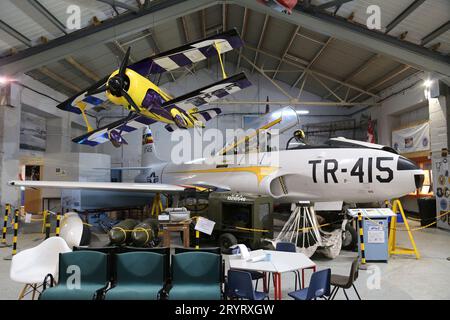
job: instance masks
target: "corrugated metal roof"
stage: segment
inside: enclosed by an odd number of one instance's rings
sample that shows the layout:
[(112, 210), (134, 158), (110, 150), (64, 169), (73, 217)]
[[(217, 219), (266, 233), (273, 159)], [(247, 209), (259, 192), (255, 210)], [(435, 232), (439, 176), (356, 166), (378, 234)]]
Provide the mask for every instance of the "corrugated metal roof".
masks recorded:
[[(361, 95), (361, 91), (370, 91), (374, 94), (417, 71), (412, 68), (396, 73), (404, 65), (387, 57), (380, 56), (365, 67), (362, 72), (354, 73), (374, 57), (374, 53), (358, 46), (336, 39), (331, 40), (324, 50), (324, 45), (329, 40), (329, 36), (301, 27), (288, 49), (287, 48), (297, 27), (281, 19), (268, 16), (264, 35), (262, 32), (266, 18), (264, 14), (247, 9), (247, 23), (243, 37), (246, 45), (241, 54), (253, 62), (259, 45), (256, 64), (260, 68), (273, 71), (267, 72), (270, 77), (274, 75), (274, 70), (278, 68), (275, 79), (300, 88), (302, 81), (297, 81), (307, 65), (320, 81), (310, 75), (303, 89), (335, 101), (339, 100), (324, 87), (332, 88), (342, 98), (348, 95), (350, 100), (358, 95), (358, 102), (370, 96), (366, 94)], [(113, 31), (117, 32), (116, 43), (100, 44), (73, 53), (72, 57), (86, 68), (101, 77), (105, 76), (117, 67), (119, 60), (117, 56), (130, 45), (132, 49), (132, 56), (136, 59), (141, 59), (150, 55), (157, 49), (164, 51), (180, 46), (186, 42), (186, 34), (190, 42), (223, 30), (223, 5), (217, 5), (185, 16), (184, 21), (180, 18), (155, 26), (149, 20), (149, 29), (122, 37), (119, 27)], [(450, 19), (450, 0), (428, 0), (392, 30), (389, 34), (398, 35), (407, 29), (408, 34), (405, 40), (420, 43), (422, 38)], [(370, 5), (380, 5), (383, 29), (411, 4), (413, 0), (355, 0), (344, 4), (336, 13), (345, 18), (354, 13), (354, 23), (365, 24), (367, 17), (366, 9)], [(97, 1), (79, 0), (37, 0), (43, 5), (63, 24), (67, 18), (67, 6), (72, 3), (78, 4), (82, 9), (82, 27), (90, 26), (94, 15), (101, 20), (114, 18), (115, 12), (109, 5)], [(43, 16), (31, 19), (9, 0), (0, 2), (0, 18), (35, 42), (43, 35), (50, 38), (58, 35), (58, 33), (51, 34), (37, 23)], [(94, 82), (63, 59), (45, 66), (71, 83), (83, 88)], [(226, 29), (235, 28), (241, 33), (243, 29), (245, 7), (226, 4)], [(74, 94), (73, 90), (35, 70), (28, 74), (66, 94)], [(4, 52), (12, 46), (20, 50), (26, 48), (20, 42), (1, 31), (0, 52)], [(450, 32), (446, 32), (428, 44), (429, 46), (441, 41), (440, 51), (446, 53), (450, 48)], [(240, 60), (240, 67), (252, 70), (253, 66), (244, 59), (239, 59), (238, 52), (226, 54), (226, 61), (236, 63)], [(328, 0), (313, 0), (312, 4), (317, 5), (330, 1)], [(121, 0), (130, 5), (137, 5), (135, 0)], [(162, 82), (171, 79), (170, 75), (163, 75)], [(203, 68), (208, 63), (200, 63), (195, 69)], [(175, 77), (180, 76), (185, 70), (173, 73)], [(218, 59), (212, 58), (209, 63), (215, 64)], [(334, 8), (329, 8), (329, 13), (334, 12)]]

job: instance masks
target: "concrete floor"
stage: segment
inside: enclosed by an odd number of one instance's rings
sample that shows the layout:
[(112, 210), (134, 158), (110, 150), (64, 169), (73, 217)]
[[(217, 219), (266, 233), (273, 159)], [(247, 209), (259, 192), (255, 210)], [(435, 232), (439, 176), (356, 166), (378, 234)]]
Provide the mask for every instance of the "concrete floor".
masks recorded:
[[(369, 271), (360, 271), (356, 285), (362, 298), (371, 300), (384, 299), (428, 299), (433, 300), (450, 299), (450, 263), (447, 259), (450, 255), (450, 232), (438, 229), (427, 229), (413, 233), (422, 258), (418, 261), (414, 257), (406, 256), (392, 256), (388, 263), (369, 263)], [(23, 285), (10, 280), (9, 275), (10, 262), (3, 259), (11, 254), (11, 248), (0, 248), (0, 299), (16, 299)], [(318, 266), (318, 270), (325, 268), (331, 268), (333, 273), (347, 275), (352, 261), (356, 256), (355, 252), (342, 251), (340, 255), (334, 260), (312, 257)], [(20, 234), (18, 246), (19, 251), (37, 245), (42, 238), (41, 234)], [(292, 273), (282, 274), (282, 293), (284, 299), (290, 299), (286, 294), (294, 289), (294, 277)], [(406, 232), (399, 232), (398, 244), (402, 246), (409, 246)], [(98, 237), (94, 237), (93, 242), (98, 244), (105, 241), (105, 234)], [(341, 290), (335, 299), (346, 299)], [(349, 297), (354, 300), (357, 296), (349, 290)], [(309, 282), (310, 271), (306, 271), (307, 279), (305, 283)], [(418, 226), (417, 222), (410, 221), (411, 226)], [(178, 243), (178, 237), (173, 241)], [(379, 286), (377, 286), (377, 279), (379, 279)], [(259, 287), (260, 291), (262, 287), (260, 283)]]

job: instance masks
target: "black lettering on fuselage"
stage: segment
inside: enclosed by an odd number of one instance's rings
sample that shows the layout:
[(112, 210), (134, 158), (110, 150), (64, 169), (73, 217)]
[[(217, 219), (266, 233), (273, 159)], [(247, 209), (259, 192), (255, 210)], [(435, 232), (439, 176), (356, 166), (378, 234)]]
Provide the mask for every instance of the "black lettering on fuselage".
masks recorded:
[(308, 162), (308, 163), (313, 165), (312, 170), (312, 174), (313, 182), (316, 183), (317, 183), (317, 176), (316, 174), (317, 164), (319, 164), (323, 161), (321, 160), (311, 160), (309, 161)]
[[(324, 161), (324, 179), (325, 183), (328, 183), (328, 175), (330, 174), (332, 178), (334, 183), (338, 183), (338, 181), (335, 173), (338, 169), (338, 164), (337, 160), (333, 159), (329, 159)], [(333, 164), (333, 167), (331, 168), (330, 169), (329, 164)]]

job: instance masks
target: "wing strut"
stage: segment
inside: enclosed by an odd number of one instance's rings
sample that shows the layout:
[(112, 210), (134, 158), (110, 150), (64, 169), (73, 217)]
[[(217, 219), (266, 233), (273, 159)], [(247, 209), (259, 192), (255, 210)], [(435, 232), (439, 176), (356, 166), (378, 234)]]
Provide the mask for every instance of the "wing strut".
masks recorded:
[(89, 132), (93, 130), (93, 128), (90, 124), (87, 117), (85, 110), (86, 108), (86, 104), (82, 101), (78, 101), (76, 104), (76, 105), (81, 112), (82, 115), (87, 128), (87, 132)]
[(222, 60), (221, 53), (219, 48), (218, 43), (217, 41), (214, 41), (214, 46), (218, 54), (218, 56), (221, 67), (223, 79), (226, 79), (227, 77), (226, 73), (225, 72), (224, 65)]

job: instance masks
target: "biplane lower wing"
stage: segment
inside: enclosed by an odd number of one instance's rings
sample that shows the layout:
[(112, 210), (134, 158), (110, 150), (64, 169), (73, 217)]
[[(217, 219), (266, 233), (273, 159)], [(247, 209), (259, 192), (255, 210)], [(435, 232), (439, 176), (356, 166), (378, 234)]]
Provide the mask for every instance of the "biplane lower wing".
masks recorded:
[(136, 114), (129, 118), (126, 117), (107, 125), (89, 132), (72, 140), (73, 142), (86, 145), (93, 146), (109, 141), (112, 132), (121, 133), (129, 133), (147, 126), (156, 122), (156, 121), (147, 117)]

